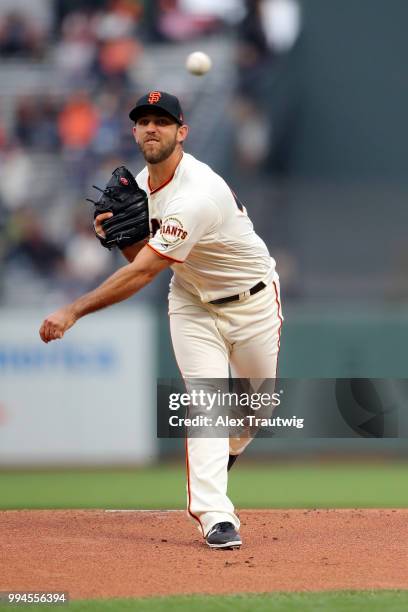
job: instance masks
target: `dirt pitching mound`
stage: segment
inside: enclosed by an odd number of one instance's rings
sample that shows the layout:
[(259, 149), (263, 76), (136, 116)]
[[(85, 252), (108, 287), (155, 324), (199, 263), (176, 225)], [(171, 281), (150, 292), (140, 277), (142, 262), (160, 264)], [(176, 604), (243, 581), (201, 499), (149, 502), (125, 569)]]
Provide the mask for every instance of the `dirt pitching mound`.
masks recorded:
[(210, 550), (205, 544), (198, 531), (182, 511), (103, 511), (99, 510), (5, 511), (0, 513), (0, 557), (3, 561), (0, 577), (0, 591), (66, 591), (71, 598), (100, 598), (163, 595), (186, 593), (222, 593), (351, 589), (408, 589), (408, 576), (406, 565), (408, 554), (408, 510), (375, 509), (369, 510), (247, 510), (239, 512), (242, 525), (243, 548), (235, 551)]

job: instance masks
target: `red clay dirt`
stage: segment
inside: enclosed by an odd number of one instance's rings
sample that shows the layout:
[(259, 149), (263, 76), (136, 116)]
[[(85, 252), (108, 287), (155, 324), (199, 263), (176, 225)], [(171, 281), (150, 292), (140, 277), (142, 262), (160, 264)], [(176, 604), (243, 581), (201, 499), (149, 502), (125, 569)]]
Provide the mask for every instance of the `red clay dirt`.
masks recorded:
[(335, 510), (246, 510), (240, 512), (244, 545), (239, 551), (212, 550), (207, 547), (196, 528), (181, 511), (125, 511), (73, 510), (4, 511), (0, 513), (0, 591), (66, 591), (73, 599), (164, 595), (186, 593), (228, 593), (349, 589), (408, 589), (408, 509)]

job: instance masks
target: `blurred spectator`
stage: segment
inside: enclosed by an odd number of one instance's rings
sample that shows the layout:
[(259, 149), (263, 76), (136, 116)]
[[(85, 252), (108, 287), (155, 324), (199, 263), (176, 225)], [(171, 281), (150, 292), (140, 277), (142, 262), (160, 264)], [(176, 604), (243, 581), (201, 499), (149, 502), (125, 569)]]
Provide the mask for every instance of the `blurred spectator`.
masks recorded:
[(141, 18), (143, 11), (140, 3), (127, 0), (112, 0), (107, 6), (105, 11), (102, 11), (97, 14), (95, 25), (95, 33), (100, 41), (132, 37), (135, 32), (135, 27)]
[(37, 106), (36, 97), (32, 96), (26, 96), (16, 99), (14, 133), (16, 138), (21, 145), (30, 149), (34, 144), (36, 139), (35, 136), (37, 129)]
[(96, 133), (92, 148), (95, 153), (101, 156), (114, 154), (119, 151), (121, 143), (121, 127), (120, 114), (122, 109), (119, 108), (119, 98), (115, 94), (106, 92), (101, 94), (98, 100), (99, 122), (98, 129)]
[(107, 249), (102, 248), (95, 236), (92, 226), (91, 215), (79, 214), (76, 219), (72, 236), (67, 245), (65, 253), (66, 257), (67, 269), (70, 281), (73, 285), (75, 291), (87, 291), (95, 287), (96, 284), (106, 278), (112, 268), (113, 259)]
[(120, 87), (124, 87), (130, 85), (129, 71), (132, 65), (138, 61), (142, 52), (142, 46), (136, 41), (131, 38), (119, 38), (104, 41), (100, 48), (98, 56), (98, 65), (100, 78), (105, 81), (107, 80), (115, 83)]
[(57, 119), (59, 111), (59, 101), (50, 95), (39, 99), (39, 111), (37, 121), (37, 126), (35, 142), (35, 146), (39, 152), (53, 152), (59, 148), (59, 136), (57, 128)]
[(56, 277), (61, 270), (64, 264), (64, 258), (63, 249), (55, 244), (47, 238), (44, 228), (36, 211), (29, 207), (25, 207), (15, 214), (11, 221), (12, 225), (9, 230), (12, 240), (8, 253), (6, 255), (6, 261), (10, 263), (15, 267), (30, 271), (34, 274), (44, 278)]
[(266, 164), (268, 171), (278, 174), (284, 173), (285, 161), (290, 146), (294, 112), (296, 112), (296, 94), (291, 82), (290, 65), (286, 61), (298, 38), (301, 26), (300, 6), (297, 0), (246, 0), (246, 14), (238, 29), (237, 52), (237, 66), (238, 76), (235, 115), (240, 125), (237, 131), (236, 146), (238, 160), (245, 166), (257, 170)]
[(54, 57), (57, 68), (63, 71), (64, 75), (72, 86), (78, 87), (91, 76), (96, 57), (96, 38), (91, 15), (83, 12), (74, 12), (67, 15), (62, 23), (60, 40), (56, 44)]
[(301, 22), (300, 7), (297, 0), (246, 0), (246, 14), (239, 27), (238, 31), (237, 62), (239, 81), (238, 89), (242, 94), (259, 99), (264, 98), (265, 90), (265, 77), (267, 85), (271, 83), (270, 75), (276, 68), (278, 58), (292, 49), (300, 33)]
[(58, 0), (58, 2), (53, 2), (52, 7), (54, 15), (55, 25), (56, 29), (60, 28), (65, 18), (70, 14), (74, 12), (85, 11), (85, 12), (94, 13), (98, 10), (103, 9), (106, 4), (106, 0)]
[(234, 117), (239, 127), (235, 133), (235, 143), (237, 160), (240, 168), (250, 170), (259, 168), (259, 167), (266, 157), (269, 149), (269, 138), (270, 140), (269, 126), (265, 124), (264, 119), (258, 108), (250, 98), (241, 97), (235, 102), (234, 109)]
[(16, 210), (24, 205), (30, 193), (30, 187), (35, 179), (33, 164), (29, 155), (19, 146), (15, 144), (10, 146), (2, 152), (1, 156), (0, 171), (0, 198), (6, 208), (11, 211)]
[(12, 12), (0, 17), (0, 56), (11, 58), (27, 57), (40, 59), (44, 51), (45, 33), (39, 29), (36, 25), (23, 14), (17, 12)]
[(16, 101), (14, 132), (14, 136), (19, 144), (29, 149), (35, 149), (42, 152), (52, 152), (57, 150), (59, 145), (59, 139), (56, 122), (58, 111), (57, 101), (51, 96), (44, 97), (32, 96), (26, 96)]
[(230, 24), (235, 24), (242, 20), (245, 13), (243, 0), (179, 0), (179, 6), (182, 11), (187, 14), (192, 14), (203, 17), (205, 16), (220, 19)]
[(265, 70), (273, 66), (274, 55), (273, 50), (269, 48), (266, 37), (263, 25), (261, 6), (264, 0), (247, 0), (246, 3), (247, 12), (238, 29), (237, 56), (238, 80), (238, 92), (247, 97), (259, 97), (258, 87), (263, 85), (260, 81)]
[(301, 25), (301, 15), (300, 6), (297, 0), (266, 0), (260, 4), (262, 22), (267, 43), (278, 54), (286, 53), (290, 51), (294, 45), (300, 33)]
[(121, 85), (127, 85), (129, 68), (137, 61), (142, 51), (142, 45), (136, 38), (136, 30), (142, 14), (142, 7), (140, 3), (134, 0), (114, 0), (108, 3), (100, 3), (92, 8), (84, 5), (82, 10), (75, 10), (66, 14), (62, 21), (61, 28), (61, 40), (57, 45), (55, 56), (56, 65), (64, 71), (71, 85), (78, 87), (83, 83), (97, 79), (106, 84), (106, 80), (112, 80)]
[(67, 101), (61, 111), (58, 118), (58, 129), (63, 148), (67, 150), (80, 151), (84, 151), (89, 149), (99, 127), (99, 114), (97, 108), (85, 92), (80, 91), (73, 94)]
[(220, 20), (214, 15), (206, 12), (202, 14), (187, 13), (181, 8), (179, 0), (159, 0), (158, 4), (157, 19), (157, 29), (162, 36), (164, 40), (175, 41), (179, 41), (188, 40), (201, 35), (215, 31), (221, 26)]
[(95, 162), (93, 152), (93, 146), (100, 124), (100, 116), (97, 106), (84, 91), (78, 91), (68, 98), (58, 117), (58, 130), (62, 145), (62, 153), (64, 164), (65, 189), (74, 189), (76, 193), (82, 193), (87, 183), (88, 174)]
[(130, 68), (139, 61), (143, 50), (142, 44), (136, 38), (136, 28), (142, 13), (141, 5), (127, 0), (114, 0), (108, 4), (107, 11), (98, 13), (95, 19), (95, 31), (99, 44), (98, 58), (97, 63), (99, 75), (103, 82), (114, 82), (118, 87), (130, 85), (129, 74)]
[(189, 40), (203, 35), (224, 29), (225, 25), (234, 26), (241, 21), (244, 15), (244, 0), (149, 0), (145, 2), (144, 11), (143, 31), (144, 39), (154, 42)]

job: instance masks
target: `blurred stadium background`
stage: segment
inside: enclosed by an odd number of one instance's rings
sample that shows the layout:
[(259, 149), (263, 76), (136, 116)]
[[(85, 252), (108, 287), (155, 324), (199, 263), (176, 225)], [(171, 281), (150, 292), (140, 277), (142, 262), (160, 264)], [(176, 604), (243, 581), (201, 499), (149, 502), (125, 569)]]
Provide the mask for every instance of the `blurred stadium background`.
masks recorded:
[[(92, 208), (84, 200), (92, 194), (92, 184), (104, 185), (116, 165), (127, 164), (136, 174), (144, 163), (132, 140), (128, 111), (139, 96), (151, 89), (168, 90), (180, 96), (191, 131), (186, 149), (219, 171), (244, 201), (255, 226), (278, 261), (285, 319), (280, 362), (281, 377), (346, 377), (405, 378), (408, 337), (407, 146), (408, 81), (406, 72), (408, 4), (403, 0), (351, 2), (336, 0), (37, 0), (2, 0), (0, 7), (0, 479), (1, 507), (108, 505), (182, 505), (182, 446), (155, 437), (155, 378), (177, 376), (168, 334), (166, 299), (169, 276), (164, 275), (125, 304), (80, 322), (63, 343), (42, 347), (37, 328), (47, 312), (95, 286), (121, 263), (121, 258), (100, 248), (91, 229)], [(256, 440), (243, 459), (242, 471), (232, 478), (236, 498), (244, 505), (335, 505), (407, 503), (402, 491), (408, 447), (405, 439)], [(214, 68), (205, 78), (194, 77), (184, 70), (185, 56), (195, 49), (210, 53)], [(137, 472), (63, 472), (39, 475), (24, 470), (137, 466)], [(353, 458), (367, 467), (347, 469), (331, 462)], [(311, 469), (280, 463), (305, 458), (315, 461)], [(377, 458), (395, 461), (383, 472)], [(354, 473), (355, 495), (346, 497)], [(267, 475), (270, 480), (269, 497), (262, 491)], [(326, 499), (316, 494), (326, 488), (334, 493)], [(381, 475), (385, 485), (373, 494)], [(358, 492), (364, 481), (366, 497)], [(252, 484), (252, 493), (239, 494)]]

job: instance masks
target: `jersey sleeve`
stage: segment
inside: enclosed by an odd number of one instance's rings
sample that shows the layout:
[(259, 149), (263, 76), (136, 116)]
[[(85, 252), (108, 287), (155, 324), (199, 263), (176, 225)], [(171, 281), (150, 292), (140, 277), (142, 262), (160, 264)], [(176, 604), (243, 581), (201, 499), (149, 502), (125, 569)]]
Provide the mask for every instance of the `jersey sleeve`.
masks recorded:
[(160, 255), (172, 259), (178, 263), (183, 263), (196, 243), (206, 237), (210, 238), (211, 234), (215, 231), (220, 221), (220, 214), (216, 205), (210, 198), (202, 197), (187, 201), (181, 198), (170, 202), (165, 211), (160, 227), (149, 241), (148, 245)]

